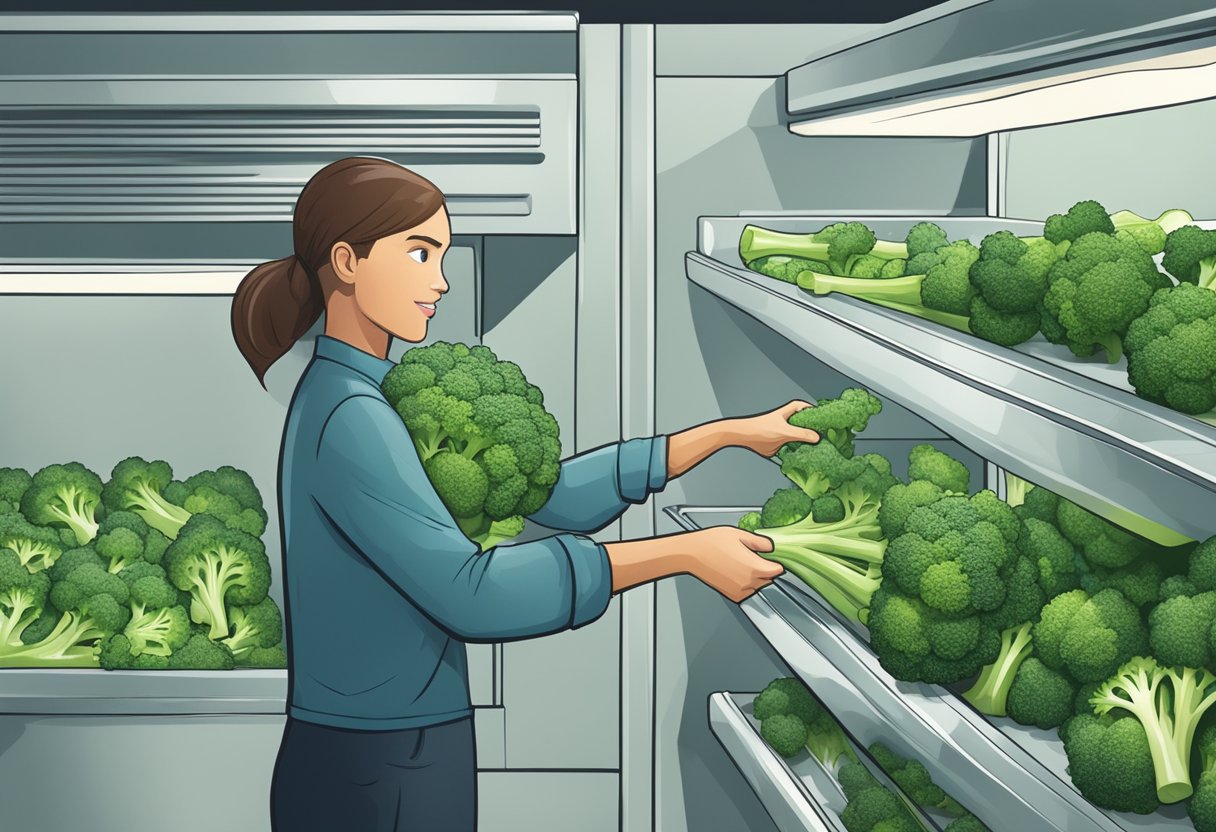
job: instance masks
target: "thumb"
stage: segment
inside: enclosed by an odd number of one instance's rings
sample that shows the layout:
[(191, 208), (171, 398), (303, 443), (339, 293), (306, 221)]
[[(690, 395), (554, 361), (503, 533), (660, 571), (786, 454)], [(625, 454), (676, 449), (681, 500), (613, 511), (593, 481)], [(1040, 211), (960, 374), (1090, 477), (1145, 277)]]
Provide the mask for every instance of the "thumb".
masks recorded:
[(798, 434), (790, 441), (798, 441), (813, 444), (817, 444), (821, 439), (820, 434), (813, 430), (807, 429), (798, 429)]
[(769, 579), (773, 579), (779, 576), (785, 572), (784, 567), (778, 563), (772, 561), (764, 560), (761, 564), (756, 567), (755, 571), (758, 576)]
[(774, 548), (774, 543), (770, 538), (757, 534), (749, 532), (741, 532), (740, 537), (740, 541), (748, 548), (754, 552), (763, 553), (773, 552)]
[(802, 410), (813, 407), (810, 403), (800, 400), (795, 400), (788, 403), (779, 411), (782, 416), (788, 420), (792, 416), (796, 413)]

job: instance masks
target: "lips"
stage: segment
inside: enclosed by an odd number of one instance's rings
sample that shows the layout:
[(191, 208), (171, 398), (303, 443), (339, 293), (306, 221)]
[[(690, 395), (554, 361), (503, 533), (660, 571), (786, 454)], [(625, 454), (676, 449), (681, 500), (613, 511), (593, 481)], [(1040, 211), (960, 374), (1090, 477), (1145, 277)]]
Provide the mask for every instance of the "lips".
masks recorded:
[(429, 303), (415, 302), (417, 307), (429, 318), (433, 316), (436, 311), (436, 307), (434, 303)]

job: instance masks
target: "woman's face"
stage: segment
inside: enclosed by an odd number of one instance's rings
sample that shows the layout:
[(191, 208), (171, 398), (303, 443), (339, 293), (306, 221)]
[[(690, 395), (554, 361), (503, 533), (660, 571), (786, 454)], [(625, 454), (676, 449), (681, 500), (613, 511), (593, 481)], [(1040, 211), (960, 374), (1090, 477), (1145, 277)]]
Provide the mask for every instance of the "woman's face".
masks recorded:
[(449, 220), (446, 209), (442, 208), (431, 217), (414, 228), (376, 240), (366, 258), (358, 259), (354, 284), (355, 300), (361, 311), (375, 324), (396, 337), (409, 342), (420, 342), (425, 338), (429, 319), (436, 314), (436, 304), (449, 287), (442, 272), (442, 257), (450, 246), (451, 236)]

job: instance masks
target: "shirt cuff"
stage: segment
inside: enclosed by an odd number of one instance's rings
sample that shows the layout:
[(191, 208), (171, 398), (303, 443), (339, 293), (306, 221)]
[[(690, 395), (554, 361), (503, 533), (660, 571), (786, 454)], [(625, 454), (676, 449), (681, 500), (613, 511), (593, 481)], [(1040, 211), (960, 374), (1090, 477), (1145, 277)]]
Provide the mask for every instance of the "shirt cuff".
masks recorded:
[(590, 538), (578, 535), (562, 534), (554, 536), (565, 551), (570, 563), (572, 604), (569, 628), (574, 629), (590, 623), (599, 618), (606, 610), (612, 594), (612, 574), (606, 548)]
[(642, 503), (653, 493), (665, 487), (668, 477), (668, 453), (667, 436), (627, 440), (619, 445), (618, 460), (618, 479), (621, 499), (633, 503)]

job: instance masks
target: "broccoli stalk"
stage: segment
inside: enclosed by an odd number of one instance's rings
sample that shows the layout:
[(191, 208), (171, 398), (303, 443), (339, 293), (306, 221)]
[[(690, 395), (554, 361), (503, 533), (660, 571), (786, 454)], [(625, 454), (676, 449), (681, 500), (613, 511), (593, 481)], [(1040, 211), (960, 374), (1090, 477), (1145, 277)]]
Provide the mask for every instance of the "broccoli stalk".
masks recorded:
[(143, 519), (146, 524), (170, 538), (174, 538), (191, 514), (182, 507), (174, 504), (165, 498), (161, 492), (173, 481), (173, 473), (168, 463), (160, 460), (149, 462), (139, 457), (130, 457), (117, 463), (102, 491), (102, 501), (110, 511), (131, 511)]
[(1194, 219), (1187, 211), (1180, 209), (1170, 209), (1165, 211), (1155, 219), (1145, 218), (1125, 209), (1110, 215), (1110, 219), (1114, 227), (1116, 235), (1134, 241), (1148, 254), (1155, 255), (1162, 252), (1168, 244), (1169, 235), (1179, 229), (1192, 223)]
[(1005, 500), (1010, 506), (1015, 508), (1022, 505), (1026, 502), (1026, 496), (1030, 490), (1034, 488), (1034, 485), (1008, 471), (1004, 472), (1006, 491), (1006, 495)]
[(982, 713), (993, 716), (1006, 716), (1008, 695), (1019, 668), (1031, 652), (1031, 632), (1033, 624), (1029, 621), (1002, 631), (1000, 653), (995, 661), (985, 666), (973, 686), (962, 695)]
[(887, 260), (905, 259), (909, 256), (906, 243), (878, 241), (871, 230), (861, 223), (851, 222), (834, 224), (810, 234), (783, 233), (748, 225), (741, 235), (739, 249), (741, 258), (746, 264), (765, 256), (782, 255), (808, 259), (827, 263), (835, 274), (846, 275), (853, 261), (865, 255)]
[(1146, 733), (1155, 771), (1157, 796), (1164, 803), (1174, 803), (1190, 797), (1193, 792), (1189, 769), (1193, 738), (1201, 718), (1216, 701), (1216, 676), (1206, 670), (1190, 668), (1163, 668), (1153, 659), (1140, 656), (1131, 659), (1097, 690), (1090, 701), (1098, 715), (1120, 710), (1128, 712), (1140, 722)]

